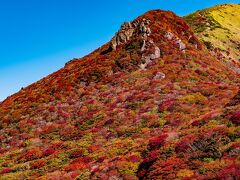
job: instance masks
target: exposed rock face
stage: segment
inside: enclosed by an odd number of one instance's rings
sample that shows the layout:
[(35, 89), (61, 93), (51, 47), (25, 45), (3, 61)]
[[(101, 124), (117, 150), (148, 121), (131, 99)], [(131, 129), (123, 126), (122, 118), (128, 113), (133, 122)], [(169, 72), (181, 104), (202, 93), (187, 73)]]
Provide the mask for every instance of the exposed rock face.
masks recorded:
[(184, 51), (186, 49), (186, 45), (183, 43), (181, 39), (172, 33), (170, 32), (166, 32), (165, 36), (169, 41), (173, 41), (174, 44), (178, 47), (180, 51)]
[(112, 39), (111, 42), (111, 46), (113, 50), (117, 50), (116, 49), (119, 45), (124, 44), (130, 40), (130, 39), (133, 35), (134, 34), (142, 36), (143, 38), (147, 38), (147, 36), (149, 36), (151, 32), (151, 29), (147, 26), (150, 24), (150, 20), (146, 19), (141, 20), (143, 21), (136, 20), (131, 23), (132, 22), (125, 22), (121, 27), (121, 28), (115, 35)]
[[(160, 58), (161, 54), (161, 51), (160, 50), (155, 44), (152, 40), (146, 41), (148, 40), (144, 40), (144, 45), (141, 50), (145, 51), (143, 50), (147, 49), (151, 49), (151, 51), (154, 51), (152, 53), (148, 54), (143, 53), (142, 56), (142, 64), (140, 64), (140, 68), (144, 70), (147, 66), (149, 64), (153, 61), (152, 60), (159, 58)], [(147, 47), (149, 48), (146, 48)]]
[(132, 22), (125, 22), (121, 27), (121, 28), (116, 34), (111, 41), (111, 49), (116, 50), (119, 45), (123, 45), (127, 43), (127, 42), (131, 40), (131, 37), (135, 35), (141, 38), (143, 43), (141, 48), (142, 56), (141, 60), (142, 62), (139, 67), (143, 70), (155, 59), (160, 58), (161, 54), (160, 50), (151, 38), (149, 38), (150, 34), (151, 34), (151, 30), (149, 26), (151, 22), (149, 19), (144, 19), (140, 20), (136, 20), (131, 23)]
[(173, 33), (169, 32), (166, 32), (165, 36), (168, 40), (172, 40), (174, 36)]
[(125, 22), (121, 27), (120, 31), (116, 33), (116, 34), (111, 41), (111, 46), (113, 50), (116, 50), (117, 46), (122, 45), (120, 44), (125, 44), (132, 36), (135, 30), (133, 26), (130, 22)]

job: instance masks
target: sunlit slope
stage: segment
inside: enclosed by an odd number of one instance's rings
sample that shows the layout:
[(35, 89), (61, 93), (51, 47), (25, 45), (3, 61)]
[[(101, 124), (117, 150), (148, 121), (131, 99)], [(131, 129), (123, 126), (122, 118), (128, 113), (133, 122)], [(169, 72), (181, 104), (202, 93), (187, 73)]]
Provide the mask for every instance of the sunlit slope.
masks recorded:
[(210, 49), (214, 55), (229, 67), (237, 72), (240, 72), (240, 4), (223, 4), (225, 5), (220, 5), (210, 8), (204, 10), (198, 11), (183, 18), (190, 24), (190, 25), (195, 32), (199, 37), (206, 45)]

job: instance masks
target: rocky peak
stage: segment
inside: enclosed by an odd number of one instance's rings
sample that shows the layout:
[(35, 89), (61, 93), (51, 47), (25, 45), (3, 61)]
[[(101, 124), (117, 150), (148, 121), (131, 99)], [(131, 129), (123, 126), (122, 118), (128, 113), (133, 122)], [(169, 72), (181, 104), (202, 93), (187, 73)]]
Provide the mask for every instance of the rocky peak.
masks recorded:
[(135, 51), (142, 58), (137, 58), (141, 61), (137, 63), (140, 69), (144, 70), (151, 64), (153, 64), (154, 60), (159, 59), (164, 55), (176, 53), (185, 53), (187, 49), (201, 49), (201, 44), (194, 35), (189, 27), (181, 18), (177, 17), (174, 13), (158, 10), (154, 10), (148, 12), (141, 16), (131, 22), (124, 22), (120, 29), (115, 35), (110, 42), (108, 46), (108, 50), (103, 51), (106, 52), (116, 52), (115, 54), (125, 49), (128, 49), (129, 46), (133, 47)]
[(151, 29), (147, 26), (152, 22), (148, 19), (143, 19), (141, 20), (135, 20), (132, 22), (125, 22), (121, 27), (121, 28), (115, 35), (112, 39), (111, 42), (111, 47), (113, 50), (117, 50), (116, 49), (119, 45), (127, 43), (131, 38), (134, 34), (142, 36), (143, 39), (147, 38), (147, 36), (149, 36), (151, 32)]
[(150, 36), (152, 31), (150, 27), (151, 21), (150, 19), (143, 18), (141, 19), (137, 19), (132, 22), (125, 22), (121, 27), (121, 28), (112, 39), (110, 45), (111, 43), (111, 47), (114, 51), (116, 50), (118, 46), (123, 45), (129, 42), (133, 36), (134, 36), (140, 39), (142, 45), (140, 50), (142, 54), (141, 62), (142, 62), (139, 66), (142, 70), (143, 68), (144, 71), (148, 64), (149, 64), (155, 59), (160, 58), (161, 54), (160, 48), (156, 45), (152, 38), (148, 37)]

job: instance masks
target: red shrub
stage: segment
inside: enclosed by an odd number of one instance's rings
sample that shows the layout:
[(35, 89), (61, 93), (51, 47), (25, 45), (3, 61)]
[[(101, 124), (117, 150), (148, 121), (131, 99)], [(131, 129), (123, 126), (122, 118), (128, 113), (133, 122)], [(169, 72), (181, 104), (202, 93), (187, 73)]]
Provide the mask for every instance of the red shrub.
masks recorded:
[(49, 148), (44, 151), (43, 152), (43, 156), (48, 156), (52, 155), (55, 151), (53, 148)]
[(78, 149), (74, 151), (68, 156), (71, 158), (75, 158), (82, 157), (84, 152), (84, 150), (80, 149)]
[(0, 172), (0, 174), (4, 174), (12, 172), (12, 169), (10, 168), (4, 168), (6, 169), (2, 169)]
[(176, 152), (186, 152), (189, 148), (190, 150), (189, 142), (185, 141), (180, 141), (182, 142), (177, 143), (176, 148)]
[(216, 117), (217, 116), (213, 116), (215, 115), (211, 113), (209, 113), (205, 114), (202, 118), (202, 120), (206, 121), (212, 119)]
[(150, 167), (150, 171), (148, 174), (148, 178), (151, 179), (176, 179), (176, 173), (178, 170), (187, 168), (187, 166), (183, 160), (175, 157), (172, 157), (166, 160), (161, 160), (161, 159), (156, 162)]
[(86, 164), (82, 163), (76, 163), (68, 165), (65, 169), (67, 171), (72, 171), (86, 169), (87, 168)]
[(218, 173), (218, 177), (222, 179), (236, 178), (240, 177), (240, 167), (237, 165), (233, 164), (229, 166), (222, 170)]
[(203, 75), (203, 71), (199, 69), (195, 70), (195, 74), (196, 73), (199, 75)]
[(160, 112), (167, 111), (171, 111), (173, 108), (175, 104), (174, 100), (169, 100), (162, 102), (159, 106), (159, 110)]
[(31, 162), (30, 168), (33, 169), (38, 169), (44, 166), (45, 164), (45, 160), (40, 160), (36, 161), (32, 163)]
[(62, 144), (63, 146), (63, 142), (60, 142), (52, 144), (52, 148), (54, 149), (58, 149), (61, 148)]
[(28, 161), (36, 159), (41, 157), (41, 153), (42, 154), (40, 150), (29, 150), (29, 151), (25, 153), (24, 158)]
[(54, 112), (55, 111), (55, 107), (54, 106), (50, 106), (49, 109), (50, 112)]
[(100, 149), (100, 146), (98, 145), (93, 145), (95, 144), (91, 145), (88, 147), (88, 151), (90, 152), (94, 152)]
[(41, 133), (41, 135), (44, 135), (49, 134), (53, 132), (57, 132), (59, 129), (58, 130), (59, 126), (58, 128), (57, 124), (51, 123), (49, 125), (48, 123), (45, 127), (41, 128), (43, 129)]
[(101, 163), (106, 159), (108, 158), (105, 156), (101, 156), (103, 157), (99, 157), (97, 160), (97, 162)]
[(235, 112), (231, 117), (230, 120), (233, 124), (240, 125), (240, 111)]
[(190, 145), (189, 144), (195, 140), (196, 138), (197, 140), (197, 136), (195, 135), (190, 135), (186, 136), (182, 139), (176, 144), (176, 149), (175, 147), (176, 152), (186, 152), (190, 149)]
[(94, 127), (92, 129), (91, 127), (91, 132), (94, 133), (101, 131), (100, 130), (100, 128)]
[(143, 163), (148, 163), (152, 162), (156, 160), (158, 156), (158, 152), (154, 151), (151, 151), (145, 159), (144, 159)]
[(163, 145), (163, 144), (168, 136), (167, 134), (163, 134), (163, 135), (156, 137), (151, 138), (149, 141), (149, 146), (151, 149), (154, 148), (158, 148)]
[[(0, 152), (1, 154), (7, 151), (7, 150), (0, 147)], [(0, 139), (1, 141), (1, 137)]]
[(144, 177), (147, 171), (146, 169), (142, 169), (138, 171), (137, 176), (141, 178)]
[(82, 163), (86, 164), (92, 161), (92, 159), (91, 158), (86, 156), (87, 157), (81, 157), (77, 158), (72, 161), (71, 160), (71, 164)]
[(199, 126), (201, 124), (200, 120), (196, 120), (194, 121), (193, 121), (191, 125), (194, 126)]
[(77, 176), (79, 176), (79, 173), (75, 172), (73, 172), (70, 174), (72, 179), (76, 179)]
[(133, 162), (139, 162), (141, 160), (139, 156), (133, 155), (129, 157), (128, 156), (128, 161)]
[(158, 157), (158, 152), (156, 151), (151, 151), (148, 155), (143, 161), (140, 165), (139, 168), (137, 175), (138, 177), (143, 178), (146, 174), (148, 170), (157, 159)]
[(59, 133), (61, 137), (61, 139), (65, 140), (69, 140), (81, 138), (79, 137), (81, 136), (77, 128), (71, 125), (66, 125), (62, 124), (62, 127), (60, 131), (59, 132)]

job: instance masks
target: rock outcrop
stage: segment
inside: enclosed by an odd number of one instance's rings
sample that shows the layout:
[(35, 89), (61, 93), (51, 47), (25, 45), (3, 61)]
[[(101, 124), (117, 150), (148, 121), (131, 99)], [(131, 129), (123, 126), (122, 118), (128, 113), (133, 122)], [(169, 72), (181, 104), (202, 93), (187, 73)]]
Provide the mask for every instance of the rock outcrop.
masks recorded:
[(142, 63), (140, 64), (140, 68), (144, 70), (148, 65), (149, 64), (155, 59), (160, 58), (161, 54), (161, 52), (159, 48), (153, 41), (154, 40), (144, 40), (144, 43), (142, 48), (141, 49), (142, 53), (143, 52), (146, 50), (151, 50), (150, 52), (152, 53), (143, 53), (142, 56), (142, 60), (141, 58)]
[(156, 79), (160, 80), (165, 78), (167, 76), (165, 74), (161, 72), (157, 72), (153, 79), (158, 80)]
[(183, 43), (181, 39), (172, 33), (170, 32), (166, 32), (165, 36), (169, 41), (173, 41), (175, 45), (179, 48), (180, 51), (184, 51), (186, 49), (186, 45)]
[(125, 22), (121, 27), (121, 28), (115, 35), (112, 39), (111, 42), (111, 47), (114, 51), (120, 45), (127, 43), (131, 38), (134, 34), (141, 36), (145, 39), (146, 37), (150, 35), (151, 31), (151, 29), (147, 26), (150, 24), (150, 20), (146, 19), (142, 19), (142, 21), (136, 20), (132, 22)]
[[(112, 39), (110, 45), (111, 43), (111, 49), (115, 51), (116, 50), (118, 46), (123, 45), (130, 41), (133, 36), (137, 36), (140, 37), (142, 46), (141, 47), (142, 56), (141, 61), (142, 62), (139, 66), (142, 70), (146, 70), (144, 69), (155, 59), (160, 58), (161, 54), (160, 48), (155, 44), (153, 40), (149, 37), (151, 33), (152, 32), (150, 27), (149, 26), (151, 22), (149, 19), (142, 18), (144, 19), (140, 20), (136, 20), (132, 22), (125, 22), (121, 27), (121, 28)], [(182, 46), (182, 45), (183, 44), (179, 45)]]

